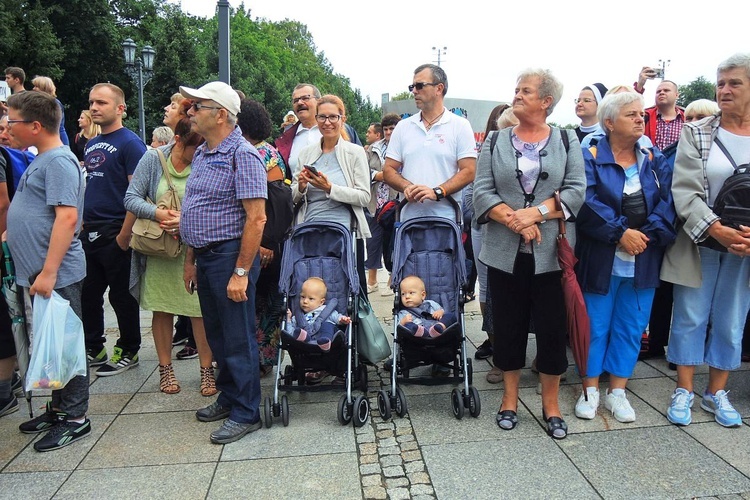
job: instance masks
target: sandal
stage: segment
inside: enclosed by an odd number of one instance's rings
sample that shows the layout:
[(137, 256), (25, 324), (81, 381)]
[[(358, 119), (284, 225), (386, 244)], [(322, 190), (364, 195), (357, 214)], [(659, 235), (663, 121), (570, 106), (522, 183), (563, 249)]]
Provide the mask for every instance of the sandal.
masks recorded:
[(206, 397), (214, 395), (218, 392), (216, 385), (214, 374), (214, 370), (212, 366), (207, 367), (201, 367), (200, 370), (201, 377), (200, 390), (201, 395)]
[(563, 418), (556, 416), (554, 416), (547, 418), (543, 410), (543, 418), (547, 425), (547, 434), (554, 439), (561, 440), (567, 438), (568, 427)]
[(180, 386), (177, 381), (174, 372), (173, 366), (171, 363), (165, 366), (159, 365), (160, 381), (160, 391), (167, 394), (175, 394), (180, 392)]
[(516, 412), (512, 410), (499, 410), (496, 416), (496, 422), (499, 427), (503, 430), (513, 430), (517, 426), (518, 422), (518, 418)]

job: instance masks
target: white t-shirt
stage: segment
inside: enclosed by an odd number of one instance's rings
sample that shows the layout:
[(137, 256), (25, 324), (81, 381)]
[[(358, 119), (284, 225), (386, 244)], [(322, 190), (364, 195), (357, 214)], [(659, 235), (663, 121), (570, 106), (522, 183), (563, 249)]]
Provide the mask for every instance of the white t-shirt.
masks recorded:
[(295, 137), (293, 141), (289, 156), (289, 165), (294, 173), (298, 171), (297, 166), (297, 162), (299, 154), (303, 149), (311, 144), (318, 142), (323, 137), (317, 125), (315, 125), (309, 129), (308, 129), (301, 124), (297, 129)]
[[(734, 169), (730, 161), (714, 141), (711, 147), (706, 165), (706, 173), (709, 186), (709, 196), (708, 205), (713, 207), (716, 197), (727, 178), (732, 175)], [(738, 166), (745, 164), (750, 163), (750, 137), (746, 136), (740, 136), (727, 131), (719, 126), (717, 136), (730, 154)]]
[[(421, 112), (399, 122), (393, 132), (385, 156), (402, 164), (401, 175), (414, 184), (436, 187), (454, 176), (458, 171), (458, 161), (465, 158), (477, 158), (475, 138), (470, 124), (465, 118), (456, 115), (445, 109), (442, 118), (427, 131), (420, 119)], [(453, 208), (446, 201), (438, 202), (428, 200), (423, 203), (406, 205), (401, 215), (402, 220), (427, 215), (434, 215), (454, 219), (455, 215)], [(451, 194), (460, 206), (462, 198), (462, 191)]]

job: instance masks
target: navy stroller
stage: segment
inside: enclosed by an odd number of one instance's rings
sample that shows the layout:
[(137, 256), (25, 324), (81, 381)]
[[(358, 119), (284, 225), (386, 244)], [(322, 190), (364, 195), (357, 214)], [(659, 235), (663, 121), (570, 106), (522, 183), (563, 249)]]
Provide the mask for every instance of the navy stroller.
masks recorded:
[[(343, 426), (352, 421), (356, 427), (364, 425), (369, 417), (369, 403), (366, 397), (367, 383), (367, 367), (359, 362), (356, 349), (357, 307), (359, 280), (356, 268), (352, 235), (342, 224), (316, 221), (301, 224), (295, 227), (285, 245), (281, 268), (279, 288), (284, 297), (284, 310), (290, 309), (293, 315), (300, 315), (299, 296), (303, 282), (311, 277), (321, 277), (327, 285), (327, 302), (352, 319), (343, 332), (336, 337), (329, 351), (322, 351), (318, 346), (301, 342), (285, 332), (287, 320), (285, 313), (280, 339), (273, 398), (267, 396), (263, 405), (266, 427), (272, 426), (272, 417), (281, 416), (284, 427), (289, 424), (289, 408), (286, 393), (279, 398), (279, 391), (301, 391), (342, 390), (342, 385), (330, 384), (310, 385), (306, 383), (306, 374), (323, 370), (335, 376), (344, 378), (346, 391), (340, 398), (336, 417)], [(281, 374), (282, 350), (289, 352), (291, 364), (286, 366)], [(352, 391), (355, 382), (365, 394), (353, 398)]]
[[(467, 283), (465, 261), (461, 231), (462, 218), (460, 209), (454, 200), (449, 197), (456, 214), (456, 220), (433, 216), (419, 217), (400, 223), (397, 216), (393, 261), (392, 286), (395, 292), (394, 307), (394, 334), (393, 356), (390, 390), (380, 390), (378, 397), (378, 408), (384, 420), (389, 420), (393, 411), (402, 418), (408, 411), (406, 398), (398, 383), (411, 383), (427, 385), (462, 382), (463, 389), (454, 388), (450, 396), (454, 417), (462, 419), (467, 408), (472, 417), (478, 417), (481, 410), (479, 393), (472, 385), (472, 361), (467, 355), (464, 319), (464, 288)], [(416, 337), (398, 323), (397, 314), (401, 306), (399, 288), (401, 280), (412, 275), (418, 276), (425, 284), (428, 299), (438, 302), (446, 312), (455, 314), (459, 321), (450, 326), (438, 337)], [(453, 375), (446, 377), (413, 377), (411, 372), (415, 367), (435, 365), (449, 369)]]

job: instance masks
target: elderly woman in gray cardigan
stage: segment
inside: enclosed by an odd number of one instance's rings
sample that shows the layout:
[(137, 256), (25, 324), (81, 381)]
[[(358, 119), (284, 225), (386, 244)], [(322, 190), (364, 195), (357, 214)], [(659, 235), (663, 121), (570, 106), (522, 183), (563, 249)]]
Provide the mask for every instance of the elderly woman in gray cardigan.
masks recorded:
[[(153, 337), (159, 360), (160, 390), (168, 395), (180, 392), (180, 386), (175, 376), (171, 361), (172, 337), (174, 315), (190, 316), (201, 368), (201, 378), (200, 393), (206, 397), (217, 393), (212, 365), (212, 354), (207, 342), (197, 295), (186, 292), (182, 279), (185, 262), (185, 249), (177, 258), (146, 256), (133, 252), (133, 261), (131, 267), (131, 292), (139, 301), (142, 308), (153, 311), (152, 324)], [(176, 128), (175, 142), (146, 152), (137, 166), (124, 199), (125, 208), (137, 217), (158, 221), (162, 227), (175, 237), (179, 237), (179, 212), (157, 207), (152, 201), (158, 200), (166, 191), (168, 186), (159, 153), (162, 153), (172, 182), (180, 198), (184, 198), (186, 181), (190, 173), (192, 158), (196, 148), (203, 142), (203, 138), (191, 132), (189, 120), (185, 115)]]
[[(576, 135), (546, 125), (546, 119), (562, 96), (562, 84), (547, 70), (525, 70), (518, 76), (512, 110), (520, 122), (517, 126), (499, 131), (492, 147), (493, 134), (486, 139), (478, 161), (473, 200), (477, 222), (486, 225), (479, 259), (488, 266), (488, 287), (493, 300), (494, 343), (494, 364), (504, 372), (505, 392), (495, 421), (502, 430), (513, 430), (517, 424), (518, 388), (521, 368), (525, 367), (529, 320), (533, 320), (536, 335), (537, 362), (542, 388), (542, 407), (548, 435), (556, 439), (567, 437), (567, 428), (560, 411), (558, 397), (560, 375), (567, 370), (566, 345), (566, 313), (561, 282), (561, 272), (556, 256), (557, 223), (546, 221), (562, 218), (570, 222), (583, 204), (586, 186), (583, 158)], [(563, 211), (555, 209), (554, 192), (559, 190)], [(573, 230), (567, 233), (573, 241)]]

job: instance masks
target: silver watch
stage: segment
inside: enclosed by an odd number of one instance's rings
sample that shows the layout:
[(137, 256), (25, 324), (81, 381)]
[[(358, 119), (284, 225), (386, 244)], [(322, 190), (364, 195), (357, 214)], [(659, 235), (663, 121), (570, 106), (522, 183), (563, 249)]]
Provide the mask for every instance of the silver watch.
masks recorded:
[(248, 275), (248, 271), (245, 269), (241, 267), (238, 267), (234, 269), (234, 274), (235, 274), (240, 277), (244, 277)]
[(542, 204), (540, 204), (540, 205), (536, 207), (539, 211), (541, 215), (543, 220), (540, 222), (542, 223), (546, 222), (548, 218), (549, 212), (549, 210), (546, 205)]

